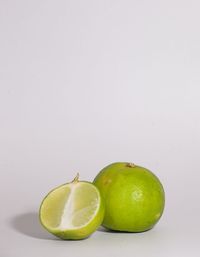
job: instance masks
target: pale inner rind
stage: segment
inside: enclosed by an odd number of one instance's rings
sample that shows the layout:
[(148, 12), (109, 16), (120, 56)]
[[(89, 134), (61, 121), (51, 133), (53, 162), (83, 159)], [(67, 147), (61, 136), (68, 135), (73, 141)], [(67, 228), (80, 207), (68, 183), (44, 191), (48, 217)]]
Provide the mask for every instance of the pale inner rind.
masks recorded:
[(70, 186), (70, 192), (69, 196), (66, 201), (63, 212), (62, 214), (60, 223), (59, 228), (61, 229), (68, 228), (72, 227), (72, 222), (71, 218), (72, 220), (73, 210), (73, 201), (75, 188), (75, 184), (74, 186)]

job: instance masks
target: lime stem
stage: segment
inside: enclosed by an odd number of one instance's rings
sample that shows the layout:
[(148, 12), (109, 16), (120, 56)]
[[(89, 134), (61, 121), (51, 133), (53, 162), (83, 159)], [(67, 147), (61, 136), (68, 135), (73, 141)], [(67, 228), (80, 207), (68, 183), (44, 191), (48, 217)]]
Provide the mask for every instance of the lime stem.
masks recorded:
[(79, 173), (77, 173), (76, 177), (73, 179), (71, 183), (77, 183), (79, 180)]
[(136, 166), (134, 163), (127, 163), (128, 164), (125, 166), (130, 167), (132, 168)]

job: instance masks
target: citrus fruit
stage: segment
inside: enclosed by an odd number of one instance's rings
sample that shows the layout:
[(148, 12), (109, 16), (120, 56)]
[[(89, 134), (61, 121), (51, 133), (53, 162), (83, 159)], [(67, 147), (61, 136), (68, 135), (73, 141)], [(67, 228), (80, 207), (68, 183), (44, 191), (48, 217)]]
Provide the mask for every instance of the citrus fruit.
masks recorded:
[(42, 202), (40, 208), (39, 214), (42, 225), (51, 233), (63, 239), (82, 239), (87, 237), (97, 229), (102, 222), (104, 215), (104, 205), (99, 191), (97, 187), (90, 182), (80, 181), (78, 179), (78, 175), (71, 183), (67, 183), (56, 188), (49, 192)]
[(105, 167), (96, 177), (93, 182), (99, 189), (105, 202), (105, 214), (102, 226), (114, 230), (132, 232), (142, 232), (151, 229), (159, 220), (163, 212), (165, 201), (165, 196), (163, 186), (159, 180), (152, 172), (145, 168), (126, 162), (118, 162)]

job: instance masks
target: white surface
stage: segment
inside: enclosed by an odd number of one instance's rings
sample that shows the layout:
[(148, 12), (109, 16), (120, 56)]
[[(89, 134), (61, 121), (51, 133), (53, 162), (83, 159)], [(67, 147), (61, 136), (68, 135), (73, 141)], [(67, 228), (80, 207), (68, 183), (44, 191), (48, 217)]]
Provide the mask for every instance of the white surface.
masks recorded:
[[(107, 256), (146, 256), (150, 257), (181, 256), (200, 256), (199, 235), (200, 222), (199, 189), (200, 177), (199, 172), (200, 132), (200, 33), (199, 29), (200, 19), (199, 12), (200, 4), (198, 0), (186, 1), (173, 0), (165, 1), (92, 0), (78, 1), (50, 1), (0, 0), (0, 171), (1, 177), (0, 198), (1, 202), (0, 221), (1, 234), (0, 257), (71, 256), (80, 257)], [(82, 179), (92, 180), (100, 169), (114, 161), (130, 161), (148, 168), (155, 172), (163, 183), (166, 193), (166, 207), (164, 215), (155, 229), (141, 234), (112, 233), (97, 231), (89, 239), (81, 241), (62, 241), (56, 240), (41, 228), (37, 219), (38, 207), (45, 194), (52, 188), (69, 180), (79, 171)]]

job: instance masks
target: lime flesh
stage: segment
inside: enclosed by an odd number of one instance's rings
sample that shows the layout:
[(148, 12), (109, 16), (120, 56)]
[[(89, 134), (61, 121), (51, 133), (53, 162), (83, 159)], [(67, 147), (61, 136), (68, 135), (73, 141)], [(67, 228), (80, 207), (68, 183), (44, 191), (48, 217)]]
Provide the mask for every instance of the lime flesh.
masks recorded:
[(105, 202), (105, 214), (103, 222), (104, 227), (114, 230), (132, 232), (142, 232), (151, 229), (159, 220), (163, 212), (165, 201), (165, 196), (163, 186), (157, 177), (150, 171), (142, 167), (129, 163), (123, 162), (125, 163), (114, 163), (106, 167), (98, 174), (94, 180), (94, 183), (99, 189)]
[(101, 196), (99, 191), (92, 183), (75, 180), (72, 183), (68, 183), (56, 188), (49, 193), (44, 199), (40, 207), (40, 220), (43, 226), (51, 233), (63, 239), (82, 239), (87, 237), (97, 229), (102, 222), (104, 215), (104, 207)]

